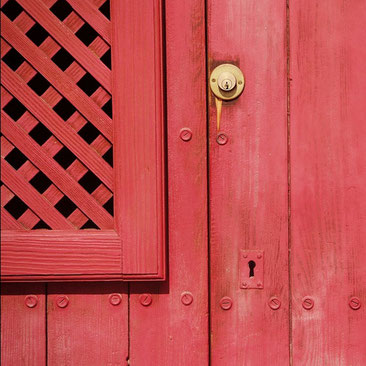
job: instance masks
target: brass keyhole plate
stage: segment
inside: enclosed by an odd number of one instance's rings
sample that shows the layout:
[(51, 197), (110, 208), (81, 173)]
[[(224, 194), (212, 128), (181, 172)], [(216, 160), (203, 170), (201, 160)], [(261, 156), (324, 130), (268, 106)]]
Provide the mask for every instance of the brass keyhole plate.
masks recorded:
[[(215, 96), (220, 99), (225, 100), (231, 100), (236, 98), (240, 96), (244, 89), (245, 83), (244, 76), (242, 72), (237, 66), (230, 64), (221, 64), (215, 68), (212, 72), (210, 76), (210, 87)], [(236, 80), (236, 84), (234, 88), (228, 91), (222, 90), (219, 86), (218, 81), (222, 73), (229, 73), (233, 74)]]

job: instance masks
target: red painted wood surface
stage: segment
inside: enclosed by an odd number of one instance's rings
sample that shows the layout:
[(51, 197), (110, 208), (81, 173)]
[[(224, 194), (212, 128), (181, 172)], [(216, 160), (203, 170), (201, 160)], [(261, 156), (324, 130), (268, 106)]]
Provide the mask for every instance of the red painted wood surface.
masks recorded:
[[(47, 308), (48, 340), (47, 345), (48, 365), (127, 365), (128, 353), (128, 302), (127, 285), (122, 283), (72, 283), (68, 284), (48, 284)], [(66, 307), (59, 307), (58, 304), (65, 305), (65, 301), (69, 301)]]
[(6, 366), (41, 365), (46, 365), (46, 322), (45, 320), (46, 310), (45, 284), (2, 284), (1, 291), (1, 365)]
[[(366, 3), (361, 1), (347, 4), (339, 0), (319, 1), (290, 1), (291, 63), (291, 225), (291, 256), (293, 324), (293, 365), (366, 365), (366, 269), (365, 265), (366, 255), (366, 219), (365, 210), (366, 188), (366, 132), (365, 121), (366, 73), (364, 65), (366, 57)], [(304, 296), (312, 297), (315, 306), (309, 311), (301, 307)], [(359, 298), (362, 303), (360, 310), (352, 310), (348, 302), (354, 296)]]
[[(207, 20), (209, 73), (218, 65), (224, 63), (233, 63), (243, 71), (246, 81), (245, 91), (236, 101), (223, 102), (220, 133), (225, 133), (229, 139), (226, 145), (217, 144), (216, 111), (213, 94), (209, 91), (209, 134), (210, 252), (211, 315), (211, 365), (284, 365), (289, 363), (288, 289), (287, 214), (287, 176), (286, 59), (286, 1), (264, 1), (246, 0), (230, 2), (211, 0), (208, 4)], [(240, 289), (240, 266), (242, 249), (264, 251), (264, 289)], [(274, 295), (283, 303), (278, 310), (272, 310), (267, 303)], [(224, 311), (220, 305), (222, 297), (232, 298), (232, 308)]]
[(115, 166), (115, 188), (120, 187), (120, 194), (115, 197), (116, 231), (121, 235), (123, 250), (123, 274), (130, 275), (146, 274), (159, 278), (165, 278), (165, 200), (164, 127), (162, 61), (162, 27), (161, 0), (156, 0), (143, 3), (129, 0), (127, 1), (112, 1), (111, 8), (113, 30), (112, 59), (114, 98), (113, 102), (115, 127), (114, 132), (116, 139), (114, 146)]
[[(5, 12), (1, 15), (2, 57), (2, 148), (2, 199), (3, 222), (5, 231), (2, 243), (2, 279), (6, 281), (35, 281), (123, 279), (129, 280), (144, 279), (161, 280), (165, 278), (166, 229), (165, 224), (165, 151), (163, 93), (162, 9), (160, 0), (145, 4), (128, 1), (111, 1), (111, 22), (100, 10), (104, 1), (85, 2), (75, 1), (68, 3), (36, 0), (15, 2), (2, 0)], [(28, 207), (21, 217), (12, 216), (6, 205), (15, 196)], [(42, 172), (53, 185), (43, 193), (32, 187), (31, 180)], [(91, 192), (79, 183), (86, 171), (101, 181), (99, 187)], [(65, 70), (54, 60), (63, 46), (75, 60)], [(76, 161), (66, 168), (56, 160), (57, 153), (65, 149), (75, 156)], [(55, 109), (65, 97), (76, 110), (68, 118), (64, 117)], [(21, 168), (11, 164), (7, 155), (13, 151), (19, 150), (27, 160)], [(36, 125), (50, 131), (50, 135), (43, 144), (33, 138), (32, 132)], [(27, 111), (18, 119), (14, 117), (7, 105), (16, 99)], [(55, 206), (65, 197), (76, 207), (68, 217)], [(96, 90), (91, 94), (83, 89), (81, 81), (89, 75), (97, 83)], [(34, 77), (44, 77), (47, 83), (46, 91), (39, 92), (30, 85)], [(85, 26), (89, 26), (89, 32), (96, 31), (94, 40), (89, 44), (77, 33)], [(91, 142), (84, 138), (82, 131), (89, 123), (99, 135)], [(104, 155), (113, 143), (114, 169), (107, 163)], [(30, 230), (39, 220), (53, 230), (39, 232)], [(112, 72), (102, 60), (105, 50), (111, 50)], [(23, 58), (19, 65), (10, 62), (10, 53), (18, 52)], [(80, 230), (89, 219), (101, 231)], [(105, 104), (112, 97), (113, 101), (113, 119), (106, 113)], [(114, 217), (104, 206), (114, 194)], [(61, 19), (56, 7), (63, 7), (67, 19)], [(37, 38), (30, 36), (38, 26)], [(43, 29), (46, 34), (43, 40), (39, 29)]]
[[(205, 33), (205, 15), (204, 1), (198, 0), (166, 1), (166, 36), (167, 92), (168, 153), (169, 251), (169, 274), (166, 284), (130, 284), (130, 364), (151, 366), (160, 365), (208, 365), (209, 351), (208, 318), (207, 207), (206, 110)], [(142, 293), (152, 294), (152, 302), (148, 307), (140, 304), (140, 297)], [(190, 141), (184, 141), (180, 138), (181, 128), (190, 128), (192, 135)]]
[[(366, 75), (364, 71), (366, 6), (360, 2), (347, 6), (340, 0), (290, 1), (287, 11), (285, 2), (242, 0), (234, 2), (208, 1), (206, 13), (204, 0), (165, 1), (166, 106), (167, 116), (167, 229), (164, 225), (163, 167), (160, 149), (149, 156), (149, 134), (162, 137), (162, 110), (160, 1), (152, 1), (140, 12), (136, 1), (112, 2), (112, 18), (123, 19), (122, 31), (112, 33), (121, 41), (113, 51), (114, 75), (112, 89), (117, 88), (117, 121), (115, 155), (127, 160), (116, 167), (118, 179), (129, 184), (116, 201), (117, 230), (85, 231), (64, 228), (83, 221), (82, 211), (76, 220), (63, 219), (51, 209), (63, 189), (76, 201), (83, 200), (71, 182), (90, 168), (106, 186), (91, 197), (97, 201), (113, 188), (112, 170), (100, 156), (114, 143), (101, 135), (90, 146), (77, 134), (85, 122), (81, 114), (64, 123), (52, 109), (67, 91), (51, 87), (39, 98), (27, 85), (36, 72), (26, 61), (15, 72), (2, 62), (4, 84), (0, 95), (5, 106), (15, 95), (29, 110), (15, 123), (2, 111), (3, 136), (0, 141), (4, 157), (16, 147), (30, 158), (19, 170), (2, 161), (4, 182), (0, 192), (3, 206), (17, 194), (30, 206), (37, 197), (42, 200), (35, 212), (28, 210), (17, 220), (4, 209), (0, 221), (9, 229), (4, 235), (2, 265), (13, 281), (25, 280), (74, 281), (82, 278), (85, 282), (37, 284), (6, 284), (2, 286), (1, 359), (3, 365), (143, 365), (366, 365), (365, 268), (365, 162), (365, 116)], [(215, 101), (208, 90), (208, 127), (206, 116), (206, 73), (225, 61), (238, 65), (246, 76), (246, 88), (238, 101), (222, 103), (221, 132), (229, 136), (227, 145), (217, 145)], [(87, 1), (68, 0), (101, 35), (89, 47), (69, 50), (76, 57), (81, 53), (101, 56), (109, 43), (111, 23), (96, 13), (104, 0)], [(240, 288), (242, 250), (264, 250), (264, 286), (262, 290)], [(146, 283), (90, 282), (103, 279), (121, 279), (122, 259), (129, 265), (123, 279), (153, 279), (163, 274), (164, 229), (168, 234), (169, 261), (167, 281)], [(52, 157), (65, 145), (80, 159), (68, 168), (69, 178), (63, 178)], [(131, 189), (141, 189), (148, 184), (158, 214), (153, 218), (147, 213), (143, 221), (136, 210), (123, 211), (126, 202), (142, 210), (152, 203)], [(65, 24), (74, 32), (84, 21), (73, 14), (61, 26), (50, 15), (39, 21), (52, 27), (52, 37), (61, 37)], [(41, 169), (58, 182), (43, 194), (36, 193), (27, 183)], [(27, 136), (39, 119), (54, 135), (41, 148)], [(18, 42), (35, 21), (23, 14), (11, 25)], [(85, 72), (75, 61), (66, 71), (66, 84), (74, 85)], [(63, 230), (28, 232), (37, 220), (37, 215), (54, 226), (63, 225)], [(84, 210), (108, 227), (111, 219), (81, 201)], [(101, 86), (88, 102), (101, 107), (109, 95)], [(60, 47), (48, 40), (40, 47), (49, 60)], [(145, 49), (126, 60), (133, 46), (121, 47), (133, 39)], [(146, 169), (143, 180), (132, 167), (144, 166), (143, 158), (158, 169)], [(137, 90), (148, 79), (143, 104), (135, 102)], [(7, 32), (7, 41), (2, 40), (2, 57), (9, 51), (12, 32)], [(137, 159), (131, 146), (144, 142), (143, 154)], [(141, 31), (143, 26), (156, 30), (158, 44), (152, 45), (153, 34)], [(139, 239), (125, 243), (122, 258), (121, 237), (125, 235)], [(28, 51), (37, 47), (28, 42), (19, 45)], [(153, 117), (144, 124), (137, 122), (149, 115), (149, 107)], [(52, 67), (48, 61), (41, 68), (46, 74)], [(157, 236), (149, 236), (148, 230), (158, 227)], [(36, 294), (38, 303), (32, 308), (32, 296)], [(140, 107), (134, 116), (129, 105)], [(156, 49), (153, 63), (145, 64)], [(232, 307), (227, 310), (227, 297), (232, 299)], [(32, 55), (33, 64), (39, 66), (39, 61)], [(54, 0), (43, 1), (50, 8)], [(143, 268), (147, 269), (144, 275), (136, 275)], [(134, 67), (145, 70), (136, 75)], [(131, 185), (131, 176), (140, 184)], [(290, 74), (286, 66), (290, 56)], [(13, 191), (4, 187), (13, 183)], [(135, 253), (128, 260), (126, 252)]]

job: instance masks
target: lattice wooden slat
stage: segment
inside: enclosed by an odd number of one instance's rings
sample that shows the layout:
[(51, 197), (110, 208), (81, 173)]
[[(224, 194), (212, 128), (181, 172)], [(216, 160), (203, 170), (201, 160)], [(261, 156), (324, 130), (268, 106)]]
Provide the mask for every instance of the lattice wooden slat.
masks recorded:
[[(111, 92), (111, 82), (110, 71), (100, 60), (96, 55), (87, 48), (83, 42), (79, 40), (69, 28), (63, 25), (53, 13), (43, 4), (38, 0), (18, 0), (19, 4), (41, 25), (49, 32), (51, 36), (73, 56), (88, 71), (93, 74), (96, 78), (108, 92)], [(109, 32), (108, 28), (105, 32)], [(81, 3), (79, 0), (77, 3)]]
[[(1, 251), (1, 278), (7, 281), (37, 281), (127, 279), (163, 279), (165, 274), (164, 263), (165, 253), (164, 129), (161, 2), (156, 0), (145, 4), (131, 0), (111, 0), (112, 8), (110, 15), (110, 0), (1, 0), (1, 80), (2, 158), (1, 209), (2, 236)], [(127, 86), (131, 86), (130, 98), (125, 99), (122, 92)], [(119, 163), (113, 165), (114, 154)]]
[(89, 145), (73, 130), (67, 126), (62, 118), (43, 102), (41, 98), (38, 98), (36, 94), (12, 72), (8, 66), (2, 63), (1, 68), (3, 76), (3, 84), (27, 109), (66, 146), (82, 161), (110, 188), (112, 187), (112, 170), (100, 155), (96, 154), (94, 149), (90, 149)]
[(78, 12), (82, 18), (86, 20), (99, 34), (108, 44), (111, 44), (111, 28), (109, 20), (100, 12), (96, 6), (88, 1), (69, 0), (69, 2), (76, 12)]
[[(90, 26), (66, 0), (51, 1), (31, 0), (9, 0), (4, 2), (2, 9), (1, 69), (2, 73), (2, 132), (6, 139), (2, 138), (3, 151), (2, 155), (3, 173), (4, 189), (14, 196), (2, 203), (4, 229), (35, 229), (40, 228), (72, 230), (85, 228), (104, 229), (113, 228), (113, 176), (111, 155), (112, 143), (111, 115), (108, 115), (111, 101), (111, 74), (108, 53), (111, 47), (104, 41), (110, 42), (110, 22), (95, 5), (85, 3), (79, 12), (84, 14), (89, 6), (94, 15), (99, 14), (93, 24), (102, 34), (83, 35)], [(89, 43), (99, 44), (96, 51)], [(20, 209), (11, 211), (13, 205)]]
[(2, 15), (1, 19), (3, 26), (2, 34), (9, 43), (11, 39), (12, 45), (55, 87), (66, 99), (72, 100), (75, 107), (83, 115), (110, 140), (112, 140), (112, 125), (110, 117), (95, 105), (82, 90), (55, 65), (49, 58), (45, 57), (43, 52), (18, 29), (6, 16)]
[[(44, 172), (49, 179), (65, 193), (68, 197), (61, 199), (72, 201), (75, 207), (66, 208), (66, 213), (69, 209), (73, 211), (78, 207), (100, 227), (109, 228), (113, 228), (113, 221), (108, 212), (95, 201), (90, 195), (90, 186), (96, 188), (101, 184), (90, 171), (86, 173), (94, 176), (86, 180), (83, 186), (79, 185), (80, 181), (74, 180), (71, 175), (67, 174), (53, 159), (43, 152), (43, 149), (19, 128), (3, 113), (2, 116), (2, 130), (5, 136), (15, 145), (37, 166)], [(67, 206), (72, 206), (71, 203)]]
[(51, 205), (30, 185), (21, 177), (19, 173), (2, 159), (1, 161), (2, 177), (3, 183), (12, 188), (12, 191), (27, 205), (35, 210), (39, 217), (50, 226), (56, 229), (62, 229), (68, 226), (72, 227), (70, 223)]

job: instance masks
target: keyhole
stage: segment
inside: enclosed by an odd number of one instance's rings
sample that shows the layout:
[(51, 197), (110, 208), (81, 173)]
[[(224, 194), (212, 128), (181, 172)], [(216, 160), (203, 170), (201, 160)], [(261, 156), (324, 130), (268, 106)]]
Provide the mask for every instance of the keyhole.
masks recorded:
[(225, 88), (228, 89), (229, 89), (229, 83), (227, 80), (225, 83)]
[(249, 268), (249, 277), (254, 277), (254, 269), (256, 265), (256, 263), (255, 262), (251, 260), (251, 261), (248, 262)]

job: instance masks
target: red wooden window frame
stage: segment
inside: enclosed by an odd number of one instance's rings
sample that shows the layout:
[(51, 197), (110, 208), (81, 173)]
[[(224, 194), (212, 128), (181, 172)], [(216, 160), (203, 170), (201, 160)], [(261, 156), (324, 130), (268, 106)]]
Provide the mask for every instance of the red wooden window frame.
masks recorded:
[[(22, 231), (10, 230), (2, 231), (1, 259), (2, 263), (1, 275), (2, 281), (53, 281), (116, 280), (165, 280), (165, 249), (166, 245), (165, 202), (165, 166), (164, 159), (165, 140), (164, 121), (162, 9), (161, 0), (142, 2), (131, 0), (111, 0), (112, 96), (113, 100), (114, 212), (114, 230), (85, 231), (45, 230)], [(9, 28), (13, 24), (2, 14), (2, 33), (5, 38), (17, 37)], [(3, 81), (6, 77), (6, 65), (2, 65)], [(6, 179), (14, 179), (11, 173), (3, 173)]]

